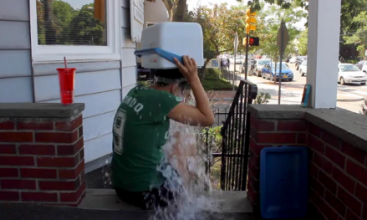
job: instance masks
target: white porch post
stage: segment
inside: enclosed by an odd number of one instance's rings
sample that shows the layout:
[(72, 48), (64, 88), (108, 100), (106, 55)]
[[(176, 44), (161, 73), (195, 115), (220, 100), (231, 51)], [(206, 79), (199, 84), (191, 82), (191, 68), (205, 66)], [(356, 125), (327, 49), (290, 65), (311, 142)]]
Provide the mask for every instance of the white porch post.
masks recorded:
[(340, 28), (341, 6), (341, 0), (309, 0), (309, 9), (308, 26), (309, 30), (308, 41), (308, 66), (307, 83), (312, 86), (311, 95), (309, 102), (309, 106), (313, 108), (318, 108), (329, 109), (336, 108), (337, 96), (337, 81), (338, 69), (339, 47)]

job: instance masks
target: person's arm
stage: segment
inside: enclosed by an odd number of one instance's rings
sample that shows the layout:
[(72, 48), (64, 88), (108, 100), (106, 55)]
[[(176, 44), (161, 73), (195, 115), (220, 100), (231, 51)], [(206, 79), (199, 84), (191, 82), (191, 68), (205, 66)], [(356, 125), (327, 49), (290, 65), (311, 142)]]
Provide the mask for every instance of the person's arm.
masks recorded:
[(185, 103), (181, 103), (176, 106), (169, 112), (168, 117), (176, 121), (186, 124), (192, 125), (211, 126), (214, 122), (214, 116), (211, 110), (208, 98), (202, 86), (197, 73), (197, 66), (195, 60), (191, 59), (184, 55), (184, 66), (175, 58), (175, 62), (181, 72), (189, 82), (195, 98), (196, 102), (196, 107), (191, 106)]

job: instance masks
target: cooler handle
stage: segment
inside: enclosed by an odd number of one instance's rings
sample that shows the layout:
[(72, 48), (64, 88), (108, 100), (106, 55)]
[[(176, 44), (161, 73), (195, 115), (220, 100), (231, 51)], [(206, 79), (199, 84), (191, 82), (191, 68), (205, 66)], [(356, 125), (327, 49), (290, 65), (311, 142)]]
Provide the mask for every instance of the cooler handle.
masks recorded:
[(159, 48), (150, 48), (152, 49), (147, 49), (139, 50), (135, 51), (134, 54), (139, 57), (143, 56), (141, 55), (153, 54), (155, 53), (173, 63), (174, 63), (174, 58), (176, 58), (183, 64), (183, 57), (178, 55)]

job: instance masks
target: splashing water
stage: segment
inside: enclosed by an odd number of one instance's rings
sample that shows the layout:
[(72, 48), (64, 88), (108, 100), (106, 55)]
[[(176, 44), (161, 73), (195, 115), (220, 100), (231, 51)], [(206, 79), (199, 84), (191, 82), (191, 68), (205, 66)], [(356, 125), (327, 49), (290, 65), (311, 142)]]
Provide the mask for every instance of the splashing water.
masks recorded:
[[(158, 169), (168, 181), (167, 185), (173, 193), (180, 193), (179, 197), (175, 198), (175, 201), (170, 203), (168, 207), (162, 209), (158, 208), (150, 218), (150, 220), (206, 220), (206, 214), (218, 211), (219, 207), (219, 202), (211, 199), (202, 193), (208, 189), (211, 190), (211, 186), (209, 177), (205, 171), (205, 164), (207, 161), (207, 156), (205, 153), (205, 146), (200, 135), (200, 128), (182, 124), (171, 120), (168, 140), (162, 149), (164, 153), (164, 162), (172, 166), (160, 166)], [(192, 104), (194, 100), (189, 100)]]

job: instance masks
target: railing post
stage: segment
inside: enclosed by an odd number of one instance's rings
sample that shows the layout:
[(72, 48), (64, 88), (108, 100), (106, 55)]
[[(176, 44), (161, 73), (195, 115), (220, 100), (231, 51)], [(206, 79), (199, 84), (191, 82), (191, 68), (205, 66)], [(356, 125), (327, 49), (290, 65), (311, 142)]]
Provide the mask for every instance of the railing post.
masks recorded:
[(221, 177), (220, 181), (222, 190), (246, 190), (247, 178), (248, 160), (250, 131), (250, 113), (247, 112), (247, 108), (257, 96), (257, 86), (254, 84), (246, 80), (241, 80), (240, 84), (232, 103), (230, 110), (221, 130), (222, 139), (221, 168)]

